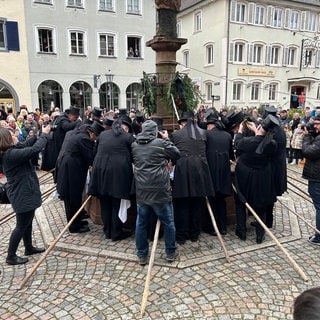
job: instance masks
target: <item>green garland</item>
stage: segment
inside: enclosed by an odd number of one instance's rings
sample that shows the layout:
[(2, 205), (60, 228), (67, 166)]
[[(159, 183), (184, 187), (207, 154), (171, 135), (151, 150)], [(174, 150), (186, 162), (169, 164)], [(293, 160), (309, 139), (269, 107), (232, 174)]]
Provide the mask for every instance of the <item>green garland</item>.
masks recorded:
[(155, 79), (155, 82), (151, 82), (151, 80), (149, 76), (144, 72), (143, 73), (143, 77), (141, 80), (142, 87), (143, 105), (146, 112), (150, 115), (156, 112), (156, 93), (157, 87), (156, 89), (156, 84), (157, 79)]

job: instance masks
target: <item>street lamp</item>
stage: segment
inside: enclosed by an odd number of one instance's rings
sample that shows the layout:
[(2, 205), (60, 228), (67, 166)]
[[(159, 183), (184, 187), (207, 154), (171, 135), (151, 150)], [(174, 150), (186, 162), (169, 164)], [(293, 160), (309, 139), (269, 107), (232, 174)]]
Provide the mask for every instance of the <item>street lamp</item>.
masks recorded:
[[(113, 101), (113, 81), (114, 75), (112, 74), (110, 68), (107, 73), (106, 75), (105, 73), (106, 79), (106, 109), (108, 109), (108, 91), (110, 94), (110, 97), (109, 110), (114, 108), (113, 107), (112, 103)], [(109, 90), (110, 89), (110, 93)], [(110, 88), (109, 87), (110, 85)]]

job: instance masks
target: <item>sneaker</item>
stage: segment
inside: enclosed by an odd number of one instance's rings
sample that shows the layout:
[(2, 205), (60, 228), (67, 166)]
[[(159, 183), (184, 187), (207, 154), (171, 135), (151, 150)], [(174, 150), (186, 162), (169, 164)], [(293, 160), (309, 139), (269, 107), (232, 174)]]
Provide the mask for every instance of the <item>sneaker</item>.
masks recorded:
[(309, 243), (320, 246), (320, 239), (318, 238), (314, 235), (312, 236), (310, 236), (308, 240)]
[(166, 260), (169, 262), (173, 262), (179, 255), (178, 251), (176, 250), (174, 253), (166, 256)]
[(147, 256), (140, 256), (142, 257), (138, 257), (139, 263), (139, 264), (143, 266), (147, 264)]

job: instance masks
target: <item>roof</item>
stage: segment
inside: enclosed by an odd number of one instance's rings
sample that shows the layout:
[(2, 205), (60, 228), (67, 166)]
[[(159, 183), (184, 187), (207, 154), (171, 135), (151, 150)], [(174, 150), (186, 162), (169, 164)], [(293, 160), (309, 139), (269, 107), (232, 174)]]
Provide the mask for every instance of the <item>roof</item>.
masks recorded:
[(204, 0), (185, 0), (181, 1), (181, 4), (180, 11), (182, 11), (199, 3), (203, 1)]

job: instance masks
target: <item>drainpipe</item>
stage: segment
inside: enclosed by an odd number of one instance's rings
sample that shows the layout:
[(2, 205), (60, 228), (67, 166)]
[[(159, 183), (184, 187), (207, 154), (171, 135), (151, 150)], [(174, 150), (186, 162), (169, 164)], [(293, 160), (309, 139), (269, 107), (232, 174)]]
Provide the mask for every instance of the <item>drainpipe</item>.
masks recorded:
[(230, 18), (231, 4), (231, 0), (229, 0), (228, 3), (228, 8), (227, 13), (228, 11), (227, 28), (227, 51), (226, 49), (227, 55), (226, 64), (226, 68), (225, 73), (226, 71), (225, 82), (225, 101), (224, 103), (225, 107), (227, 105), (228, 89), (228, 83), (229, 79), (228, 75), (229, 67), (229, 51), (230, 33)]

